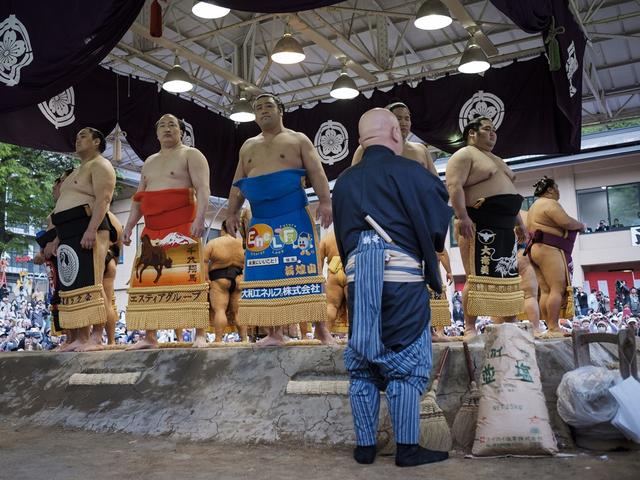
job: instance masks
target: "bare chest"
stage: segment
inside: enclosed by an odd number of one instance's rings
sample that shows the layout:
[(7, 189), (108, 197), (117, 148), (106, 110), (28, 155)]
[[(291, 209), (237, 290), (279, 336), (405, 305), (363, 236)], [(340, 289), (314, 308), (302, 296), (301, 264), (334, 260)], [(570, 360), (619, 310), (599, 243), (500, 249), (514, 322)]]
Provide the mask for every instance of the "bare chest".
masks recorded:
[(288, 138), (277, 138), (272, 140), (255, 142), (246, 150), (243, 160), (245, 172), (249, 176), (254, 176), (289, 168), (303, 168), (303, 163), (300, 148), (298, 143)]
[(142, 173), (145, 182), (148, 189), (153, 190), (153, 186), (159, 183), (165, 184), (177, 182), (180, 186), (187, 187), (191, 185), (189, 174), (188, 163), (185, 155), (177, 155), (172, 157), (166, 156), (159, 156), (149, 160), (145, 164), (143, 168)]
[(513, 180), (515, 176), (506, 164), (499, 158), (495, 156), (478, 151), (475, 151), (472, 157), (473, 161), (471, 174), (477, 177), (478, 180), (484, 180), (499, 175), (503, 175), (509, 178), (509, 180)]
[(94, 195), (92, 178), (90, 169), (81, 167), (76, 169), (65, 179), (60, 188), (61, 195), (73, 194), (76, 193), (88, 195)]

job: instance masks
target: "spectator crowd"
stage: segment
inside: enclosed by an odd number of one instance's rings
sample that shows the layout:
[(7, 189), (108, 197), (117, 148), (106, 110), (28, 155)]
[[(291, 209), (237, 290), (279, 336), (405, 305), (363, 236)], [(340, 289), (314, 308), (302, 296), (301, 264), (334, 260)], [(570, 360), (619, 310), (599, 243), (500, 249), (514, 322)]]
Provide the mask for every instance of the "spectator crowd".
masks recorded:
[[(36, 290), (30, 293), (22, 286), (11, 289), (3, 284), (0, 288), (0, 351), (33, 351), (52, 350), (65, 341), (65, 335), (52, 335), (49, 306), (44, 295)], [(629, 288), (623, 280), (617, 280), (616, 285), (616, 294), (613, 301), (601, 291), (593, 289), (588, 293), (581, 287), (575, 288), (575, 316), (571, 319), (561, 319), (560, 326), (564, 332), (569, 333), (576, 328), (596, 332), (617, 333), (620, 329), (633, 328), (637, 333), (640, 316), (640, 299), (636, 288)], [(452, 298), (452, 321), (450, 326), (444, 328), (444, 334), (450, 337), (460, 337), (464, 335), (464, 314), (462, 304), (461, 292), (456, 291)], [(127, 330), (124, 312), (120, 312), (120, 319), (116, 325), (115, 339), (117, 345), (135, 344), (144, 332)], [(158, 336), (159, 343), (192, 342), (195, 334), (193, 330), (183, 330), (179, 339), (173, 330), (159, 330)], [(487, 325), (491, 324), (491, 318), (479, 316), (476, 325), (477, 332), (482, 333)], [(240, 341), (239, 337), (235, 332), (225, 335), (224, 341)], [(212, 341), (213, 334), (208, 334), (208, 341)]]

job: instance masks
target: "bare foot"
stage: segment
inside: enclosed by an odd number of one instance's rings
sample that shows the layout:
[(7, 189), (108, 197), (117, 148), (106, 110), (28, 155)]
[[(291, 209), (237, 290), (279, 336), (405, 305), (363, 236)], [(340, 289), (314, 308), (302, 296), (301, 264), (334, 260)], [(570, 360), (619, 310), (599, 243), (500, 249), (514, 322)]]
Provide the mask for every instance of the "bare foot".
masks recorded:
[(322, 344), (327, 345), (336, 345), (337, 343), (329, 331), (324, 322), (320, 322), (315, 325), (315, 338), (321, 341)]
[(195, 340), (192, 345), (192, 348), (206, 348), (207, 346), (207, 342), (206, 337), (202, 336), (197, 336)]
[(442, 335), (437, 333), (432, 335), (432, 342), (437, 343), (441, 342), (445, 342), (462, 341), (463, 337), (458, 336), (454, 337), (450, 337), (445, 335)]
[(475, 328), (471, 329), (465, 327), (464, 336), (462, 337), (463, 341), (464, 341), (468, 342), (477, 336), (477, 332), (476, 332)]
[(283, 346), (285, 343), (284, 337), (278, 333), (271, 333), (264, 338), (256, 342), (256, 346), (262, 347), (279, 346)]
[(127, 351), (139, 350), (148, 349), (153, 349), (158, 348), (158, 343), (156, 339), (149, 339), (145, 338), (145, 339), (139, 341), (135, 344), (125, 349)]
[(54, 350), (57, 352), (68, 352), (73, 351), (73, 349), (78, 345), (74, 345), (78, 341), (73, 341), (75, 342), (65, 343), (61, 345)]
[(83, 344), (82, 344), (75, 348), (74, 352), (87, 352), (103, 350), (105, 348), (104, 345), (100, 344), (96, 344), (92, 342), (88, 342)]

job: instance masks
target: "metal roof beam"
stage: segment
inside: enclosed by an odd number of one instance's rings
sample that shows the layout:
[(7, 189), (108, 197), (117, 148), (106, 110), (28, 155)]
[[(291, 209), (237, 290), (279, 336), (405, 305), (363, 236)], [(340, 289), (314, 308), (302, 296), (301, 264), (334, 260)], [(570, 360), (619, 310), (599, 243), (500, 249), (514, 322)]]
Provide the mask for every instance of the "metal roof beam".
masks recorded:
[(158, 38), (152, 37), (146, 27), (138, 23), (134, 23), (130, 28), (132, 32), (153, 41), (157, 44), (171, 51), (174, 51), (184, 58), (200, 66), (214, 74), (228, 81), (237, 87), (241, 88), (254, 94), (260, 93), (262, 90), (257, 86), (249, 82), (227, 70), (203, 58), (199, 55), (180, 45), (179, 44), (164, 37)]
[(348, 54), (343, 50), (335, 45), (332, 41), (312, 27), (298, 15), (292, 15), (288, 20), (290, 27), (294, 29), (308, 39), (312, 41), (325, 50), (337, 58), (344, 57), (348, 59), (346, 66), (357, 75), (368, 82), (374, 82), (378, 79), (360, 64), (352, 60)]

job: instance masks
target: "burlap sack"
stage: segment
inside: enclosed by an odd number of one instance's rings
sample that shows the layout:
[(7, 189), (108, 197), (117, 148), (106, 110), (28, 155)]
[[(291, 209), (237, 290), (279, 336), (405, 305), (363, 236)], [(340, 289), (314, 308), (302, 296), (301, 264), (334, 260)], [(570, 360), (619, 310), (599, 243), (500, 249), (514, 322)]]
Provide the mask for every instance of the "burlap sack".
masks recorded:
[(539, 369), (537, 365), (532, 333), (514, 324), (489, 325), (485, 330), (485, 343), (484, 362), (480, 376), (480, 396), (478, 422), (472, 453), (479, 456), (510, 455), (532, 455), (553, 454), (557, 453), (557, 445), (549, 421), (549, 416), (541, 386)]

